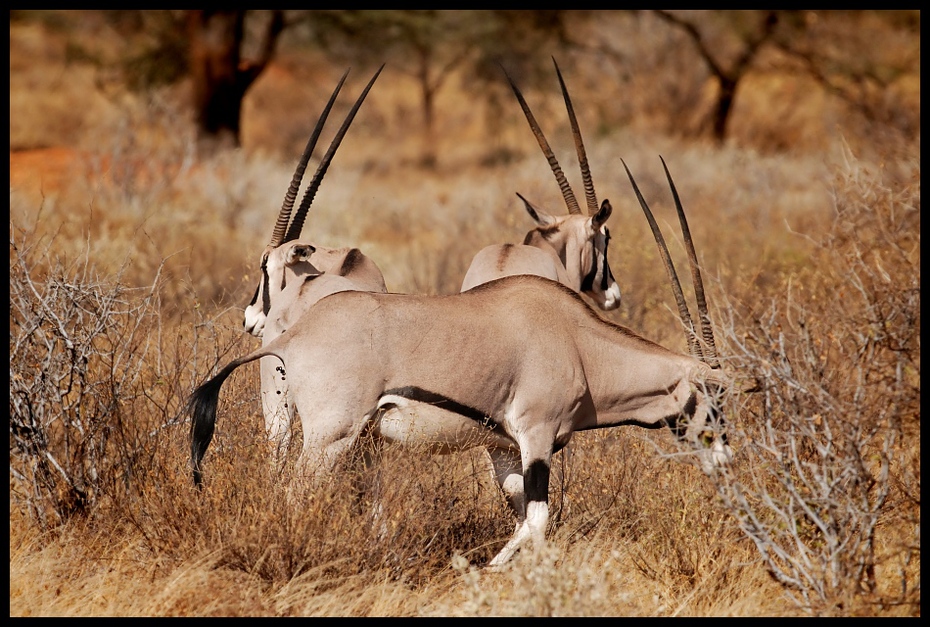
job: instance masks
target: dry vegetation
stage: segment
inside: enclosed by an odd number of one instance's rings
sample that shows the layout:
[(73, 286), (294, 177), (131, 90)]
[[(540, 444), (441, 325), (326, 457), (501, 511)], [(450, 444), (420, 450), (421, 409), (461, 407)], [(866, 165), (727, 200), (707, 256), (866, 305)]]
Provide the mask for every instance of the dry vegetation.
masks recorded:
[[(71, 57), (63, 35), (38, 22), (11, 22), (10, 354), (10, 616), (209, 616), (620, 615), (629, 616), (920, 615), (920, 134), (909, 137), (862, 124), (840, 105), (802, 85), (791, 85), (792, 115), (764, 107), (766, 90), (784, 90), (787, 77), (758, 77), (725, 147), (670, 137), (644, 123), (601, 124), (614, 101), (633, 111), (660, 106), (660, 94), (646, 89), (593, 91), (601, 68), (559, 59), (581, 116), (598, 193), (613, 203), (611, 263), (626, 300), (609, 318), (673, 349), (686, 350), (656, 249), (619, 162), (626, 160), (670, 237), (670, 200), (658, 154), (667, 159), (688, 212), (727, 365), (762, 384), (761, 392), (731, 398), (737, 464), (713, 482), (691, 465), (677, 463), (671, 434), (627, 428), (579, 434), (570, 465), (558, 457), (552, 484), (549, 545), (520, 554), (502, 574), (479, 570), (511, 534), (512, 520), (477, 452), (445, 457), (390, 452), (381, 470), (387, 535), (374, 530), (368, 508), (355, 509), (338, 477), (297, 512), (287, 508), (264, 446), (256, 367), (243, 367), (224, 390), (206, 490), (198, 494), (190, 479), (183, 400), (216, 366), (256, 345), (241, 332), (241, 312), (257, 280), (254, 267), (313, 119), (342, 70), (310, 53), (285, 50), (246, 100), (243, 150), (196, 159), (183, 87), (139, 97), (103, 85), (90, 67)], [(455, 293), (472, 254), (487, 243), (519, 240), (530, 225), (514, 191), (559, 208), (559, 194), (516, 105), (492, 125), (465, 86), (455, 84), (440, 94), (440, 164), (434, 171), (419, 169), (410, 79), (387, 68), (361, 111), (317, 196), (304, 234), (323, 245), (357, 245), (381, 266), (391, 291)], [(551, 92), (528, 95), (574, 186), (570, 138), (553, 77)], [(342, 107), (361, 89), (370, 69), (354, 67)], [(647, 50), (658, 23), (649, 22), (626, 40)], [(676, 263), (686, 262), (675, 240)]]

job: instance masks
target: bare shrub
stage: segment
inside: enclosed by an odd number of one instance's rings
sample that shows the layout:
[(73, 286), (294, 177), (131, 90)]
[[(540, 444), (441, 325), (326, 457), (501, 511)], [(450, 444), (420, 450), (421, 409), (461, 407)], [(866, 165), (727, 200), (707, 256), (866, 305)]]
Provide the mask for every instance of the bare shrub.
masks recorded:
[[(44, 277), (33, 277), (31, 256), (38, 251), (18, 247), (12, 222), (10, 226), (11, 271), (10, 284), (10, 387), (11, 499), (20, 503), (42, 526), (51, 526), (88, 511), (106, 482), (112, 486), (134, 474), (144, 447), (131, 431), (119, 427), (128, 417), (124, 410), (138, 397), (144, 361), (151, 346), (148, 330), (149, 319), (157, 314), (157, 282), (139, 298), (118, 283), (108, 283), (95, 276), (86, 259), (71, 266), (52, 265)], [(110, 374), (102, 379), (94, 375), (102, 371)]]
[[(819, 270), (801, 286), (788, 276), (783, 296), (758, 309), (733, 314), (725, 333), (734, 367), (761, 383), (761, 394), (745, 400), (731, 429), (739, 449), (735, 465), (711, 477), (725, 509), (736, 518), (743, 533), (755, 544), (769, 571), (801, 609), (820, 614), (857, 612), (862, 604), (919, 606), (919, 577), (912, 563), (919, 562), (919, 441), (920, 359), (919, 181), (899, 190), (886, 185), (879, 176), (854, 163), (837, 175), (834, 185), (835, 215), (831, 231), (820, 240), (812, 264)], [(881, 527), (894, 518), (908, 519), (911, 537), (881, 537)], [(898, 574), (880, 576), (883, 565)]]
[(10, 222), (10, 440), (11, 508), (18, 508), (41, 529), (53, 528), (74, 517), (96, 513), (104, 498), (132, 519), (137, 496), (162, 484), (174, 471), (172, 450), (180, 450), (178, 439), (183, 424), (178, 401), (189, 388), (199, 360), (197, 334), (214, 343), (204, 359), (214, 365), (231, 346), (217, 338), (210, 323), (195, 325), (193, 339), (189, 332), (175, 336), (162, 326), (160, 293), (164, 261), (159, 265), (151, 286), (130, 288), (123, 279), (128, 260), (115, 276), (100, 276), (88, 253), (67, 264), (56, 256), (55, 238), (43, 241), (31, 233), (20, 230)]

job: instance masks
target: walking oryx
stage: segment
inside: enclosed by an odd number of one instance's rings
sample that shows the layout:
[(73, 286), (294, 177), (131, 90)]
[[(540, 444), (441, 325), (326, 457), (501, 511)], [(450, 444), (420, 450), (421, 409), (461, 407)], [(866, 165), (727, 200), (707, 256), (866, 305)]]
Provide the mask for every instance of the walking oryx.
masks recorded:
[[(271, 239), (260, 257), (260, 281), (251, 301), (244, 311), (244, 331), (263, 339), (265, 345), (285, 330), (288, 321), (297, 320), (324, 292), (312, 293), (302, 288), (304, 278), (326, 273), (344, 277), (341, 281), (329, 282), (330, 290), (352, 289), (382, 292), (386, 291), (385, 281), (379, 267), (357, 248), (326, 248), (298, 239), (311, 204), (336, 151), (362, 103), (384, 66), (375, 73), (357, 100), (323, 156), (292, 221), (291, 213), (307, 165), (329, 113), (349, 71), (344, 73), (321, 114), (296, 168), (276, 221)], [(261, 360), (261, 395), (266, 430), (276, 460), (284, 459), (289, 445), (295, 405), (290, 399), (285, 369), (275, 358)]]
[[(312, 485), (332, 471), (344, 454), (356, 450), (360, 439), (413, 446), (424, 445), (440, 453), (484, 446), (490, 454), (498, 481), (517, 518), (515, 533), (489, 565), (503, 565), (524, 542), (544, 539), (548, 518), (548, 486), (552, 455), (566, 445), (576, 431), (624, 425), (652, 428), (668, 425), (678, 438), (694, 443), (706, 472), (729, 459), (720, 404), (730, 385), (729, 376), (706, 362), (689, 335), (690, 357), (669, 350), (603, 319), (573, 290), (539, 276), (521, 275), (501, 278), (455, 295), (432, 296), (346, 291), (324, 297), (283, 334), (260, 349), (231, 362), (194, 391), (188, 402), (194, 482), (202, 484), (202, 461), (214, 433), (219, 392), (224, 381), (238, 366), (266, 356), (276, 356), (293, 374), (289, 384), (301, 415), (304, 443), (292, 489)], [(685, 216), (669, 175), (680, 220), (684, 226)], [(704, 302), (699, 298), (700, 320), (709, 322)], [(712, 330), (705, 327), (708, 349), (714, 351)], [(673, 287), (685, 310), (681, 289), (674, 278)]]
[(556, 178), (569, 211), (568, 215), (554, 216), (536, 206), (517, 192), (529, 215), (539, 226), (527, 233), (522, 245), (506, 244), (488, 246), (477, 253), (466, 273), (460, 290), (464, 291), (491, 280), (513, 274), (534, 274), (557, 281), (576, 291), (588, 294), (603, 310), (612, 310), (620, 306), (621, 293), (608, 265), (607, 252), (610, 235), (605, 223), (612, 211), (609, 201), (605, 199), (599, 209), (580, 131), (571, 100), (558, 65), (553, 59), (572, 129), (583, 180), (588, 216), (582, 214), (579, 204), (542, 131), (515, 82), (503, 71)]

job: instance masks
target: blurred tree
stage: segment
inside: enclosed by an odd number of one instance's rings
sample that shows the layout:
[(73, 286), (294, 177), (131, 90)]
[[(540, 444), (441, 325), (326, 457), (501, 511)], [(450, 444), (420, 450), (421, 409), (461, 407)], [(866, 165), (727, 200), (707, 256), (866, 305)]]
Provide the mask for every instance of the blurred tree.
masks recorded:
[(388, 60), (392, 67), (415, 78), (419, 85), (422, 120), (422, 139), (421, 166), (435, 167), (437, 159), (435, 120), (435, 97), (456, 68), (474, 54), (474, 44), (491, 30), (487, 12), (478, 11), (408, 10), (326, 10), (311, 12), (308, 16), (312, 23), (316, 39), (330, 54), (366, 63), (379, 63)]
[(553, 53), (555, 47), (567, 45), (566, 11), (498, 11), (494, 10), (462, 11), (431, 10), (365, 11), (328, 10), (308, 12), (308, 19), (321, 46), (331, 54), (368, 63), (389, 62), (392, 67), (415, 78), (419, 85), (422, 120), (422, 139), (421, 166), (435, 167), (437, 160), (436, 118), (435, 105), (437, 95), (456, 70), (464, 69), (466, 78), (475, 80), (483, 99), (493, 98), (494, 90), (483, 89), (493, 82), (501, 82), (499, 62), (506, 59), (518, 62), (522, 69), (538, 68), (549, 63), (549, 55), (539, 54), (541, 47)]
[(919, 110), (910, 109), (900, 99), (889, 96), (898, 82), (920, 75), (920, 10), (873, 11), (798, 11), (784, 12), (774, 45), (789, 58), (782, 69), (805, 74), (813, 78), (829, 93), (850, 105), (868, 124), (894, 130), (906, 136), (919, 136), (920, 125)]
[(739, 83), (751, 69), (753, 61), (763, 45), (772, 38), (779, 21), (778, 11), (714, 11), (714, 17), (726, 23), (728, 34), (735, 38), (735, 45), (728, 48), (708, 38), (709, 27), (696, 20), (692, 21), (676, 13), (656, 9), (656, 14), (676, 28), (680, 29), (691, 39), (699, 54), (716, 80), (718, 88), (715, 103), (708, 119), (712, 137), (718, 142), (723, 142), (726, 137), (727, 127)]
[[(721, 142), (726, 138), (728, 124), (740, 81), (758, 67), (763, 52), (776, 50), (781, 53), (780, 59), (767, 58), (766, 62), (780, 70), (812, 77), (829, 92), (848, 103), (869, 121), (893, 127), (899, 126), (903, 132), (919, 133), (919, 121), (886, 100), (887, 88), (902, 76), (919, 74), (919, 40), (920, 18), (918, 10), (886, 11), (843, 10), (839, 11), (763, 11), (751, 10), (729, 11), (676, 11), (654, 10), (655, 14), (690, 39), (718, 86), (715, 102), (704, 126), (716, 141)], [(917, 47), (909, 44), (916, 39)]]
[(273, 10), (262, 35), (256, 60), (243, 59), (243, 50), (246, 40), (246, 10), (187, 10), (187, 32), (189, 39), (189, 66), (193, 81), (193, 99), (199, 136), (202, 143), (214, 143), (220, 146), (231, 144), (238, 146), (240, 139), (240, 122), (242, 102), (246, 92), (266, 67), (273, 56), (278, 38), (285, 26), (283, 10)]
[(499, 63), (506, 61), (509, 68), (532, 84), (542, 73), (550, 79), (549, 56), (538, 52), (544, 48), (550, 55), (569, 45), (569, 11), (334, 10), (248, 11), (242, 10), (173, 10), (151, 11), (120, 9), (105, 12), (111, 23), (130, 40), (145, 32), (146, 42), (132, 46), (121, 64), (126, 82), (135, 90), (175, 81), (190, 74), (193, 84), (193, 105), (201, 147), (239, 145), (241, 104), (247, 91), (273, 58), (276, 45), (284, 29), (292, 32), (294, 41), (313, 42), (335, 59), (378, 65), (386, 61), (395, 69), (413, 77), (419, 85), (422, 120), (421, 164), (431, 168), (437, 161), (436, 96), (456, 70), (462, 69), (486, 100), (493, 100), (507, 91), (493, 88), (501, 79)]

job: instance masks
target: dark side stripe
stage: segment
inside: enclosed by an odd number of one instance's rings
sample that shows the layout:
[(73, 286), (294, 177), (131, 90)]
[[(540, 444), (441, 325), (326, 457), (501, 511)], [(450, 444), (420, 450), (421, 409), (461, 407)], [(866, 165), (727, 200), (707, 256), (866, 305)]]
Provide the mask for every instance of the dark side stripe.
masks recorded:
[(484, 427), (493, 430), (499, 429), (500, 425), (492, 421), (490, 417), (476, 409), (439, 394), (414, 386), (400, 387), (384, 391), (384, 395), (395, 395), (414, 401), (426, 403), (471, 419), (479, 423)]

